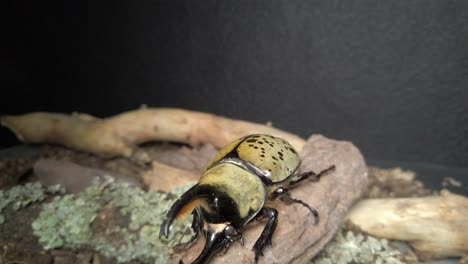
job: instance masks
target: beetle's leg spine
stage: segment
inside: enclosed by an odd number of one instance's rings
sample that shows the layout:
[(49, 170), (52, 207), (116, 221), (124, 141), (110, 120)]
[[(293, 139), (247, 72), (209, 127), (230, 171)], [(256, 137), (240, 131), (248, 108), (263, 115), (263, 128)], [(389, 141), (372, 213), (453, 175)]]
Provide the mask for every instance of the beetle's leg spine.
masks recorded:
[(267, 223), (262, 233), (256, 242), (253, 248), (255, 252), (255, 258), (254, 263), (257, 263), (258, 261), (259, 256), (263, 256), (263, 250), (267, 245), (271, 245), (271, 241), (272, 237), (277, 225), (278, 221), (278, 212), (276, 209), (272, 208), (264, 208), (259, 212), (261, 213), (267, 217)]

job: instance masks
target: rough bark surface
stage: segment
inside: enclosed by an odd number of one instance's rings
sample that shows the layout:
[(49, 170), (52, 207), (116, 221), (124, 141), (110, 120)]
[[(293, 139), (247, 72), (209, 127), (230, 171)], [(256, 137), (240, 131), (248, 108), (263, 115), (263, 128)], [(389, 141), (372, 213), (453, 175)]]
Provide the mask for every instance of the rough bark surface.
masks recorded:
[[(300, 199), (317, 209), (320, 216), (320, 221), (318, 225), (313, 225), (313, 217), (305, 207), (298, 205), (289, 205), (279, 204), (277, 208), (279, 213), (278, 227), (273, 237), (273, 246), (264, 249), (264, 257), (260, 258), (259, 263), (304, 263), (316, 255), (319, 251), (333, 236), (338, 229), (347, 211), (366, 189), (367, 185), (367, 171), (365, 162), (358, 149), (352, 143), (332, 140), (319, 135), (313, 135), (305, 144), (301, 154), (302, 160), (301, 171), (310, 171), (318, 172), (335, 164), (336, 169), (325, 176), (318, 182), (306, 181), (292, 191), (293, 197)], [(211, 263), (249, 263), (253, 261), (254, 253), (251, 249), (264, 227), (265, 221), (259, 221), (247, 225), (243, 233), (245, 243), (243, 247), (240, 243), (233, 243), (225, 254), (214, 257)], [(201, 251), (204, 245), (204, 240), (201, 236), (188, 251), (174, 257), (173, 263), (177, 263), (181, 257), (185, 263), (189, 263), (195, 259)]]

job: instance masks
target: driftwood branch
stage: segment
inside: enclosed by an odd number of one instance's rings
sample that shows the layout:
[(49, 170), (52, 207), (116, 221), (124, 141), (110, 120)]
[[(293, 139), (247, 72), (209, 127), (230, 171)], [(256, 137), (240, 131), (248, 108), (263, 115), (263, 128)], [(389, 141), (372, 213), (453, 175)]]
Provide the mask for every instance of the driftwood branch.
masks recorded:
[(137, 148), (137, 144), (152, 141), (172, 141), (186, 143), (193, 146), (205, 143), (209, 143), (219, 148), (236, 139), (245, 135), (255, 133), (263, 133), (275, 135), (286, 139), (300, 152), (305, 141), (297, 136), (269, 126), (239, 120), (235, 120), (210, 114), (179, 109), (163, 108), (148, 108), (127, 112), (105, 119), (101, 119), (85, 114), (74, 114), (70, 115), (40, 112), (16, 116), (4, 116), (0, 117), (0, 123), (14, 132), (18, 139), (26, 143), (51, 143), (63, 145), (72, 148), (99, 154), (115, 156), (131, 157), (139, 161), (148, 162), (149, 158)]
[(460, 256), (468, 254), (468, 198), (445, 191), (442, 191), (440, 196), (433, 196), (418, 198), (403, 198), (371, 199), (363, 200), (356, 204), (348, 214), (346, 220), (347, 223), (373, 236), (395, 240), (409, 241), (412, 246), (420, 256), (426, 259), (434, 258)]
[[(267, 133), (285, 138), (298, 150), (302, 149), (305, 141), (295, 135), (264, 125), (230, 119), (209, 114), (178, 109), (143, 109), (129, 112), (105, 119), (100, 119), (86, 114), (76, 114), (70, 115), (47, 113), (34, 113), (18, 116), (4, 116), (0, 118), (1, 124), (13, 130), (21, 141), (35, 143), (54, 143), (98, 154), (122, 156), (142, 160), (149, 161), (147, 155), (136, 146), (144, 142), (157, 140), (183, 142), (194, 146), (209, 143), (219, 148), (236, 138), (253, 133)], [(347, 209), (365, 188), (366, 176), (364, 161), (356, 148), (348, 143), (334, 141), (315, 136), (310, 139), (302, 152), (303, 162), (301, 170), (318, 171), (334, 163), (338, 169), (317, 183), (307, 183), (293, 191), (293, 195), (316, 207), (321, 215), (321, 223), (317, 226), (297, 219), (308, 219), (307, 211), (300, 207), (279, 205), (280, 223), (274, 239), (274, 247), (266, 250), (264, 260), (270, 263), (285, 262), (301, 263), (316, 254), (334, 233)], [(457, 256), (468, 253), (467, 229), (468, 215), (467, 198), (444, 192), (440, 196), (417, 198), (381, 199), (368, 199), (357, 204), (348, 215), (347, 223), (375, 236), (393, 239), (409, 241), (420, 254), (429, 257)], [(198, 177), (196, 173), (169, 166), (152, 160), (152, 168), (143, 172), (143, 180), (151, 189), (167, 191), (178, 185), (196, 181)], [(222, 262), (229, 260), (236, 262), (248, 261), (254, 254), (249, 250), (261, 231), (261, 222), (248, 227), (245, 235), (246, 247), (234, 244), (225, 256), (217, 257), (215, 261)], [(187, 261), (193, 259), (198, 253), (203, 242), (201, 240), (182, 256)], [(274, 248), (289, 248), (288, 254)]]

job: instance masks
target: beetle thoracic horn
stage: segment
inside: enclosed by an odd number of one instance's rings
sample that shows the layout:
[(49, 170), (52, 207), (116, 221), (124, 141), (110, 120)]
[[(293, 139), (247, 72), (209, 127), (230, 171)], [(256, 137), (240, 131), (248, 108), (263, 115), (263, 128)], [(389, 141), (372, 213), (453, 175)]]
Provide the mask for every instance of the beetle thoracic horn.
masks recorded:
[(200, 190), (196, 184), (188, 190), (188, 191), (184, 193), (180, 199), (178, 199), (167, 214), (166, 218), (163, 223), (159, 235), (160, 239), (163, 235), (167, 238), (170, 232), (170, 228), (175, 218), (179, 218), (184, 217), (190, 213), (193, 209), (199, 206), (206, 206), (207, 202), (206, 201), (206, 195), (200, 194)]

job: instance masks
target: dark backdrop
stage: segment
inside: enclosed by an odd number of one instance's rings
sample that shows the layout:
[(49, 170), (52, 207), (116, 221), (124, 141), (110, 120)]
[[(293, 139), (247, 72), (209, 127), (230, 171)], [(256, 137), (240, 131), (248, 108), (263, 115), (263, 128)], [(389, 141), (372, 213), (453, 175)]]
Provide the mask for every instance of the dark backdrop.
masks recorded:
[[(12, 1), (5, 11), (9, 14), (7, 28), (3, 34), (1, 71), (2, 79), (2, 96), (0, 113), (18, 114), (31, 111), (85, 112), (99, 116), (107, 116), (135, 108), (141, 105), (179, 107), (210, 112), (230, 117), (259, 122), (272, 121), (275, 126), (306, 137), (313, 133), (321, 133), (334, 138), (352, 140), (370, 159), (436, 163), (453, 166), (468, 166), (468, 1), (230, 1), (188, 1), (127, 1), (127, 5), (92, 2), (67, 1), (54, 3), (41, 1)], [(12, 134), (2, 128), (0, 132), (2, 148), (16, 142)]]

